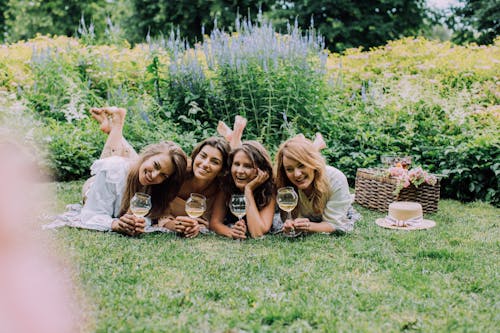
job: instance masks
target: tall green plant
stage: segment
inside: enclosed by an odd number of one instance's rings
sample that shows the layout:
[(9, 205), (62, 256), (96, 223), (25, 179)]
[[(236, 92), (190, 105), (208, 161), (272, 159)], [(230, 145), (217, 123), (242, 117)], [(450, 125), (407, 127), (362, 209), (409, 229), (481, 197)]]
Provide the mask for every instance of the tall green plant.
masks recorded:
[(288, 27), (288, 33), (284, 35), (277, 34), (271, 24), (261, 20), (258, 25), (254, 25), (248, 20), (244, 20), (236, 27), (236, 33), (232, 36), (218, 29), (214, 30), (202, 46), (209, 69), (214, 72), (216, 88), (220, 98), (218, 108), (213, 113), (214, 121), (222, 119), (231, 122), (235, 114), (239, 114), (249, 118), (246, 134), (249, 138), (259, 139), (270, 147), (276, 147), (282, 140), (299, 131), (310, 133), (317, 130), (322, 120), (327, 85), (324, 79), (326, 55), (322, 38), (313, 30), (309, 30), (304, 33), (299, 29), (297, 24)]

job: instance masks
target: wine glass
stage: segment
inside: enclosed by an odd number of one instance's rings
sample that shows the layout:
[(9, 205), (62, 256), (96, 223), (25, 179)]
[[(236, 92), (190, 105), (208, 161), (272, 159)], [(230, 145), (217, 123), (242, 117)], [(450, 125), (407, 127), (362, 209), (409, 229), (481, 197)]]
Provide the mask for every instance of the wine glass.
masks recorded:
[(239, 218), (237, 220), (241, 220), (246, 213), (246, 200), (244, 195), (240, 194), (235, 194), (231, 195), (230, 203), (229, 207), (232, 214)]
[(130, 201), (130, 209), (135, 216), (139, 217), (143, 217), (147, 215), (152, 207), (150, 195), (140, 192), (136, 192)]
[[(293, 187), (289, 186), (287, 187), (283, 187), (278, 189), (277, 196), (277, 201), (279, 208), (287, 212), (287, 219), (292, 219), (291, 211), (295, 208), (298, 202), (298, 196)], [(291, 236), (295, 235), (295, 231), (293, 229), (290, 233)]]
[(191, 193), (189, 198), (186, 201), (185, 206), (185, 210), (188, 216), (192, 218), (194, 218), (202, 216), (206, 209), (206, 199), (203, 195), (195, 193)]

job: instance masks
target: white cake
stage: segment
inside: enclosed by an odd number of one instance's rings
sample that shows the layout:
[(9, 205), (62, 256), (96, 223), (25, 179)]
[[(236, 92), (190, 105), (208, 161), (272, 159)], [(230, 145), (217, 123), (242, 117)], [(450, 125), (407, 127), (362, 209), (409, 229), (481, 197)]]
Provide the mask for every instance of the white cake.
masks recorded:
[(403, 201), (399, 202), (392, 202), (389, 207), (388, 215), (394, 219), (400, 221), (404, 221), (423, 216), (423, 212), (421, 204), (416, 202), (408, 202)]

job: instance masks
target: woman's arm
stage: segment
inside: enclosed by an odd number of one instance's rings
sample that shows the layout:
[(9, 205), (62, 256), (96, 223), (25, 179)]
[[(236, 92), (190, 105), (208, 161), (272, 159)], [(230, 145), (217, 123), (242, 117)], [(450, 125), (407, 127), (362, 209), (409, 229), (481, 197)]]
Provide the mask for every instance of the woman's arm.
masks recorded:
[(261, 237), (271, 229), (276, 200), (273, 194), (273, 196), (268, 204), (260, 210), (259, 209), (255, 201), (254, 194), (254, 190), (267, 181), (271, 175), (257, 168), (257, 174), (255, 178), (245, 186), (244, 194), (247, 202), (246, 211), (246, 218), (248, 230), (252, 238)]
[(292, 224), (293, 228), (297, 231), (312, 233), (331, 233), (336, 231), (335, 227), (330, 223), (325, 221), (319, 222), (312, 222), (307, 218), (296, 218)]
[(230, 238), (237, 239), (246, 239), (245, 230), (239, 227), (235, 228), (231, 228), (223, 224), (223, 222), (227, 212), (226, 201), (226, 196), (222, 191), (217, 194), (214, 204), (212, 213), (209, 224), (209, 228), (216, 233)]
[(351, 206), (353, 201), (353, 197), (350, 193), (346, 176), (339, 170), (332, 167), (328, 167), (328, 172), (330, 184), (331, 194), (327, 202), (322, 215), (324, 221), (332, 226), (333, 230), (332, 232), (351, 232), (354, 226), (352, 221), (347, 218), (347, 212)]
[(254, 198), (253, 192), (249, 190), (245, 190), (245, 197), (247, 201), (246, 211), (246, 215), (247, 227), (250, 234), (252, 238), (257, 238), (262, 236), (268, 232), (272, 226), (272, 222), (274, 214), (276, 201), (275, 197), (273, 196), (268, 204), (263, 208), (259, 211)]

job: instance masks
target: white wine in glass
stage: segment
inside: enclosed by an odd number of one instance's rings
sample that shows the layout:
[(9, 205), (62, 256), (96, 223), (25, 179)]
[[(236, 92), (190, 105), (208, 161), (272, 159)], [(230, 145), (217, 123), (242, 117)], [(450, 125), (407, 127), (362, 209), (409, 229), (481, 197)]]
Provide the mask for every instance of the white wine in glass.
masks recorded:
[(236, 216), (240, 221), (246, 213), (246, 200), (244, 195), (240, 194), (234, 194), (232, 195), (231, 196), (230, 203), (229, 205), (231, 213)]
[(206, 209), (206, 199), (203, 195), (195, 193), (191, 193), (189, 198), (186, 201), (185, 206), (185, 210), (188, 215), (192, 218), (194, 218), (202, 216)]
[[(295, 191), (293, 187), (289, 186), (290, 187), (283, 187), (278, 189), (277, 196), (277, 201), (279, 208), (287, 212), (287, 219), (292, 219), (291, 211), (297, 206), (298, 200), (298, 195)], [(295, 235), (295, 231), (293, 229), (290, 233), (291, 236)]]
[(136, 192), (130, 201), (130, 209), (133, 214), (138, 217), (143, 217), (147, 215), (152, 207), (150, 195), (140, 192)]

